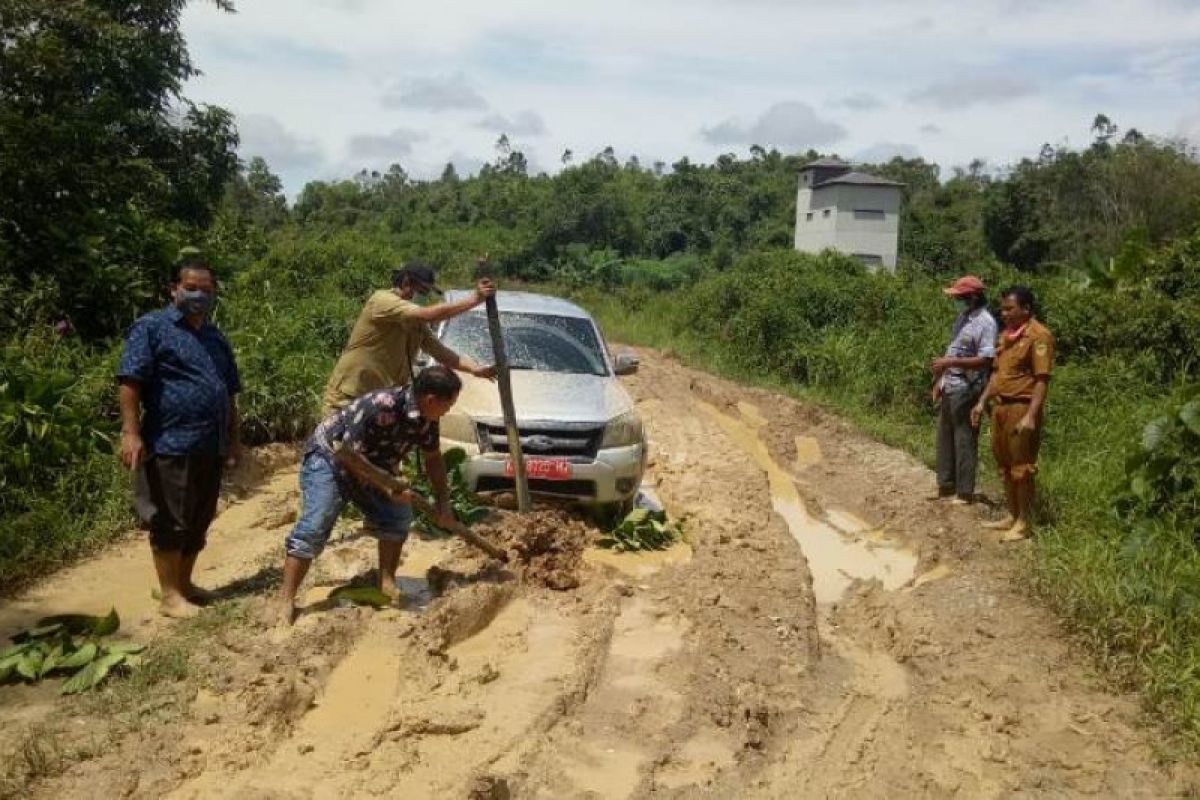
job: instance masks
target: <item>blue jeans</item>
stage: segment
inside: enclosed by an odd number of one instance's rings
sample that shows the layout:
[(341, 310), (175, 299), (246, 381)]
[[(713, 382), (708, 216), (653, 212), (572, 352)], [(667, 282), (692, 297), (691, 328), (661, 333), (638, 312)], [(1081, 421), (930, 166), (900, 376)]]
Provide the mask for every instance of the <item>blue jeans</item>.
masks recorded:
[(347, 503), (352, 502), (364, 513), (366, 531), (380, 540), (402, 543), (406, 540), (411, 519), (411, 507), (395, 502), (382, 493), (360, 484), (352, 479), (339, 480), (331, 456), (319, 450), (310, 450), (305, 455), (299, 479), (302, 493), (302, 510), (294, 527), (286, 540), (287, 555), (307, 560), (315, 559), (325, 547), (335, 523)]

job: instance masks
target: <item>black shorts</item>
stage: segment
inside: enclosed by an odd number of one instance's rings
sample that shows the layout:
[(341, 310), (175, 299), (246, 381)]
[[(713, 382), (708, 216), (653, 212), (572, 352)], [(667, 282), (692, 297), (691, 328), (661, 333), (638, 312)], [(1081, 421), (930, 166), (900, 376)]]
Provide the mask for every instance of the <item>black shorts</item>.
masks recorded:
[(134, 501), (135, 509), (144, 526), (148, 528), (152, 548), (163, 551), (180, 551), (185, 554), (196, 554), (205, 547), (208, 527), (215, 515), (220, 489), (223, 460), (218, 454), (177, 456), (149, 455), (136, 471), (134, 478)]

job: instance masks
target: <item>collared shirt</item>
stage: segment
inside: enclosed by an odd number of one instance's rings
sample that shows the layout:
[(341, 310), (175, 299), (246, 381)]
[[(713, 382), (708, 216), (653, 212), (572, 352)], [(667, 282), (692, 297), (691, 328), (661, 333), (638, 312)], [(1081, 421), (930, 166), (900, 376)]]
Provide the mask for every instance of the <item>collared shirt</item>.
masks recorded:
[(371, 295), (357, 319), (347, 343), (326, 385), (322, 399), (325, 412), (344, 407), (361, 395), (371, 391), (410, 383), (414, 374), (413, 366), (419, 350), (423, 350), (439, 362), (453, 358), (453, 353), (435, 337), (427, 324), (413, 316), (421, 307), (390, 290), (378, 290)]
[[(945, 353), (946, 357), (965, 358), (981, 357), (992, 358), (996, 355), (997, 324), (994, 318), (986, 308), (976, 308), (959, 314), (954, 324), (950, 343)], [(964, 390), (985, 371), (954, 367), (946, 370), (942, 377), (942, 390), (949, 392)], [(982, 390), (982, 382), (978, 388)]]
[(142, 405), (141, 435), (148, 451), (159, 455), (184, 455), (206, 453), (225, 454), (228, 449), (231, 397), (242, 389), (232, 349), (225, 336), (207, 320), (197, 329), (189, 325), (182, 311), (171, 304), (164, 309), (144, 315), (133, 324), (128, 332), (116, 377), (139, 382)]
[(415, 446), (427, 451), (438, 448), (440, 439), (439, 423), (422, 417), (411, 387), (394, 386), (363, 395), (349, 405), (330, 414), (317, 427), (307, 443), (306, 451), (316, 449), (331, 455), (343, 446), (361, 455), (374, 465), (388, 472), (394, 472), (407, 453)]
[(1036, 320), (1031, 319), (1021, 330), (1018, 336), (1011, 338), (1005, 334), (1000, 335), (992, 380), (992, 394), (1000, 398), (1030, 400), (1038, 377), (1049, 377), (1053, 368), (1055, 345), (1053, 336), (1047, 328)]

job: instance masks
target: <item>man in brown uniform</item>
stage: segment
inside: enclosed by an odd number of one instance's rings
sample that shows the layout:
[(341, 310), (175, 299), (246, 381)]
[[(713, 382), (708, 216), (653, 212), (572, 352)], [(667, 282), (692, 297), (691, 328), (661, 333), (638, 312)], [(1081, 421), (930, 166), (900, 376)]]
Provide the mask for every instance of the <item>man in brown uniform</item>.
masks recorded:
[(992, 435), (993, 451), (1005, 484), (1009, 518), (986, 526), (995, 529), (1006, 529), (1001, 541), (1017, 541), (1028, 537), (1034, 492), (1034, 478), (1043, 422), (1043, 410), (1054, 359), (1054, 339), (1049, 330), (1034, 318), (1034, 295), (1028, 287), (1015, 286), (1002, 293), (1001, 315), (1005, 326), (999, 336), (992, 377), (971, 414), (972, 424), (978, 426), (988, 402), (992, 401)]
[(414, 374), (413, 366), (419, 351), (423, 350), (436, 361), (450, 368), (484, 378), (495, 377), (494, 366), (484, 366), (447, 348), (434, 336), (430, 326), (465, 312), (484, 302), (495, 290), (491, 279), (479, 280), (474, 294), (455, 302), (423, 306), (413, 301), (416, 296), (431, 293), (441, 294), (435, 283), (435, 274), (430, 265), (411, 263), (392, 273), (393, 289), (375, 291), (366, 303), (355, 324), (350, 337), (326, 385), (323, 396), (323, 414), (327, 416), (333, 411), (344, 407), (365, 393), (411, 382)]

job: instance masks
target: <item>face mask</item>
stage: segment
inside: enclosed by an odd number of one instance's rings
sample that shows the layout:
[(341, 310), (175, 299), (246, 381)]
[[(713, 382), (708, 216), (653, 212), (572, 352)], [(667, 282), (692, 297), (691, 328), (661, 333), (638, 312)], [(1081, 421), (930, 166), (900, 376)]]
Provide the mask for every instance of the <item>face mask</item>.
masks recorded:
[(176, 296), (176, 304), (186, 315), (207, 315), (212, 306), (213, 299), (210, 294), (201, 290), (190, 290), (180, 289)]

